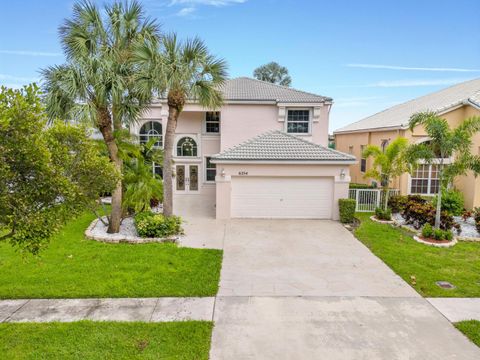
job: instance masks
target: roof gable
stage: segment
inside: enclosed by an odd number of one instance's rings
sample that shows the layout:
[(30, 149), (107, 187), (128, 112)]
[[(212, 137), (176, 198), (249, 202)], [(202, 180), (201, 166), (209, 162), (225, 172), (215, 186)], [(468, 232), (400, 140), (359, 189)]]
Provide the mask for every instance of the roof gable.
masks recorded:
[(392, 107), (370, 116), (341, 128), (334, 131), (334, 133), (351, 132), (373, 129), (388, 128), (404, 128), (408, 127), (408, 123), (411, 116), (416, 113), (426, 111), (432, 111), (437, 113), (441, 113), (454, 107), (464, 104), (480, 107), (480, 78), (458, 84), (441, 90), (406, 102)]
[(213, 160), (228, 161), (308, 161), (333, 162), (351, 162), (355, 161), (355, 157), (305, 140), (293, 135), (276, 130), (274, 130), (258, 136), (212, 157)]

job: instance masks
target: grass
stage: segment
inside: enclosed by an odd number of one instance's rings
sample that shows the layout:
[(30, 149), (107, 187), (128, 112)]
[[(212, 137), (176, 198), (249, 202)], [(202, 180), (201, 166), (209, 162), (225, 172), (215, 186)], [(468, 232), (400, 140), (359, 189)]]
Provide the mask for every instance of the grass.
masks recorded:
[(110, 359), (208, 359), (211, 333), (213, 326), (211, 322), (191, 322), (144, 323), (134, 322), (98, 322), (83, 321), (70, 323), (8, 323), (0, 324), (0, 353), (3, 359)]
[(470, 321), (465, 321), (459, 322), (454, 324), (457, 329), (458, 329), (474, 343), (478, 346), (480, 347), (480, 321), (474, 320), (468, 320)]
[[(424, 297), (480, 297), (480, 243), (460, 242), (452, 248), (437, 248), (417, 243), (409, 232), (384, 224), (375, 223), (368, 218), (372, 215), (368, 213), (357, 213), (357, 217), (361, 220), (361, 225), (355, 232), (356, 237), (366, 245), (374, 254), (380, 258), (401, 277), (410, 284)], [(444, 280), (456, 285), (456, 289), (449, 290), (438, 287), (434, 282)], [(411, 276), (416, 278), (416, 285), (412, 284)]]
[(48, 247), (37, 256), (19, 254), (9, 243), (0, 243), (0, 299), (27, 298), (70, 298), (115, 297), (210, 296), (217, 294), (223, 252), (219, 250), (180, 248), (173, 244), (161, 244), (155, 243), (134, 245), (130, 244), (109, 244), (85, 239), (83, 233), (94, 217), (88, 212), (64, 226), (62, 231), (53, 237)]

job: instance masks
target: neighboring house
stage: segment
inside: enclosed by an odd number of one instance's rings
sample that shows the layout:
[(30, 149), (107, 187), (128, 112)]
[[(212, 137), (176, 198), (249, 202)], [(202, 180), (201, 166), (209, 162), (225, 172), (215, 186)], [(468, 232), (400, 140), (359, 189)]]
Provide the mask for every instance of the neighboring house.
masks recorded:
[[(480, 115), (480, 79), (474, 79), (412, 100), (395, 106), (334, 131), (336, 149), (353, 155), (360, 159), (359, 163), (351, 166), (350, 172), (353, 183), (372, 183), (371, 179), (364, 179), (363, 174), (371, 165), (372, 160), (366, 160), (361, 157), (362, 151), (366, 146), (371, 144), (384, 148), (394, 139), (400, 136), (406, 137), (411, 143), (418, 143), (429, 141), (423, 128), (419, 126), (411, 131), (408, 128), (409, 119), (414, 113), (426, 111), (434, 111), (440, 116), (446, 119), (451, 127), (456, 127), (466, 118)], [(401, 194), (410, 194), (433, 195), (437, 192), (439, 184), (436, 165), (421, 164), (412, 174), (404, 174), (394, 181), (393, 186), (400, 189)], [(458, 177), (453, 185), (464, 193), (465, 207), (470, 208), (480, 206), (480, 177), (476, 178), (470, 173), (465, 176)], [(473, 136), (473, 144), (471, 150), (473, 154), (480, 154), (480, 134)]]
[[(249, 78), (238, 78), (227, 81), (223, 88), (224, 104), (218, 111), (210, 111), (193, 102), (187, 103), (179, 119), (175, 138), (174, 161), (174, 196), (197, 196), (216, 207), (216, 218), (242, 217), (247, 218), (313, 218), (338, 219), (338, 199), (348, 197), (349, 165), (354, 163), (354, 157), (327, 148), (329, 113), (333, 99)], [(142, 143), (155, 136), (159, 147), (163, 147), (163, 137), (168, 116), (168, 106), (164, 100), (158, 100), (136, 125), (131, 128), (132, 133), (138, 134)], [(157, 164), (156, 171), (161, 174), (161, 169)]]

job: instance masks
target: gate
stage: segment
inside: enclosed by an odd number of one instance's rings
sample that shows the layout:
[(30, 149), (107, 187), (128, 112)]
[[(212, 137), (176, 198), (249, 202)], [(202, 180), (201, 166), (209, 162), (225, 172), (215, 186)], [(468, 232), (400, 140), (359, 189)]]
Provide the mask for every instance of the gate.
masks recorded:
[[(356, 200), (356, 212), (374, 212), (376, 207), (380, 207), (383, 202), (383, 191), (380, 189), (349, 189), (349, 198)], [(389, 189), (389, 197), (400, 194), (398, 189)]]

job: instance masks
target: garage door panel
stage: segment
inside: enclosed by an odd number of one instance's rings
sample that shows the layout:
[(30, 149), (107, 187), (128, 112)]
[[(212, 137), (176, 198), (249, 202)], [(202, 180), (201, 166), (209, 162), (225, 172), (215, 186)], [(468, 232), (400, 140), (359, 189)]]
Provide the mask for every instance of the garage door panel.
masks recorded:
[(331, 178), (293, 177), (236, 177), (232, 179), (232, 217), (243, 218), (313, 218), (326, 219), (331, 218), (332, 211), (331, 207), (333, 195), (333, 182)]

